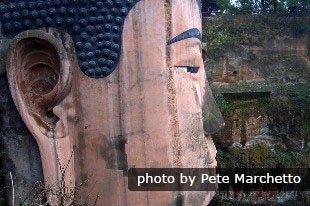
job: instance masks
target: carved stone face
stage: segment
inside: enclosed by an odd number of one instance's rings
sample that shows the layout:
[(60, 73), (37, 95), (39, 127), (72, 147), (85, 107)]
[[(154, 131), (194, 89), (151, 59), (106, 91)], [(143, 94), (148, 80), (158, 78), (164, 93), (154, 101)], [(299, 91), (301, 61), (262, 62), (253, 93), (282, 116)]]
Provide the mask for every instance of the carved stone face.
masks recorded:
[[(127, 177), (122, 173), (130, 167), (145, 168), (167, 168), (180, 167), (189, 168), (212, 167), (216, 166), (215, 155), (216, 151), (211, 139), (205, 136), (202, 109), (212, 107), (215, 112), (219, 112), (212, 105), (214, 101), (205, 102), (207, 87), (202, 57), (200, 8), (197, 0), (175, 0), (171, 1), (157, 0), (138, 0), (124, 20), (120, 56), (114, 71), (109, 74), (93, 76), (94, 70), (84, 70), (75, 37), (58, 29), (49, 28), (21, 33), (15, 37), (8, 52), (8, 61), (7, 70), (13, 98), (22, 117), (38, 143), (42, 159), (45, 181), (51, 185), (56, 185), (62, 177), (58, 165), (67, 166), (65, 173), (67, 187), (72, 187), (76, 184), (85, 183), (80, 189), (82, 199), (94, 200), (99, 192), (99, 205), (166, 205), (173, 204), (178, 193), (170, 192), (128, 192)], [(194, 205), (205, 205), (211, 200), (212, 192), (184, 192), (184, 202)], [(87, 62), (95, 60), (98, 64), (100, 56)], [(96, 52), (99, 47), (95, 47), (91, 52)], [(107, 55), (106, 62), (112, 57)]]

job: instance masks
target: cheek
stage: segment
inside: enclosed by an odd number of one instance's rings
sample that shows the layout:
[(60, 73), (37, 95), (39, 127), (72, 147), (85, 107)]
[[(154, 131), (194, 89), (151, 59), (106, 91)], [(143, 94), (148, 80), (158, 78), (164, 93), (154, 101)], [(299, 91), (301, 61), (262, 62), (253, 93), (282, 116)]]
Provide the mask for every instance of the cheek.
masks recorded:
[(176, 92), (178, 108), (181, 113), (183, 114), (187, 114), (196, 113), (201, 111), (201, 94), (200, 90), (199, 81), (197, 81), (193, 79), (193, 75), (186, 73), (188, 72), (180, 71), (175, 71), (174, 74)]
[(203, 134), (202, 101), (202, 97), (201, 88), (199, 80), (199, 74), (190, 74), (186, 72), (176, 70), (174, 73), (175, 86), (177, 106), (177, 111), (179, 123), (180, 135), (184, 141), (184, 145), (189, 145), (189, 148), (194, 148), (198, 147), (197, 142), (199, 145), (203, 138)]
[(203, 164), (205, 156), (204, 152), (205, 145), (205, 141), (203, 127), (203, 123), (201, 103), (202, 101), (201, 89), (199, 81), (193, 79), (193, 75), (187, 73), (182, 71), (174, 71), (175, 89), (177, 106), (176, 107), (177, 112), (179, 133), (180, 137), (181, 145), (185, 145), (182, 149), (182, 159), (185, 166), (192, 167), (203, 167)]

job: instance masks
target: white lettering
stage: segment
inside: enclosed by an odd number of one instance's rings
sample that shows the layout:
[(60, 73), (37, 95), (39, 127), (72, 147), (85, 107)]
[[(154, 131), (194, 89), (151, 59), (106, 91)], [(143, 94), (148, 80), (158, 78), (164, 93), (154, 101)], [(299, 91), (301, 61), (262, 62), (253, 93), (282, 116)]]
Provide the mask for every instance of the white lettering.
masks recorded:
[(150, 173), (145, 173), (145, 176), (138, 176), (138, 184), (139, 188), (142, 184), (154, 184), (152, 183), (158, 184), (163, 183), (167, 184), (167, 183), (171, 184), (175, 182), (175, 178), (172, 176), (168, 176), (165, 174), (160, 175), (162, 176), (152, 176), (148, 174)]
[(293, 176), (290, 174), (286, 175), (286, 174), (281, 175), (283, 176), (274, 176), (270, 175), (270, 173), (265, 174), (267, 175), (259, 176), (246, 176), (243, 174), (235, 174), (235, 183), (239, 183), (237, 182), (252, 184), (258, 183), (267, 184), (272, 183), (281, 184), (283, 183), (288, 184), (286, 183), (293, 184), (297, 184), (301, 182), (301, 180), (300, 176)]
[(222, 183), (229, 183), (229, 176), (222, 176), (218, 174), (215, 176), (210, 176), (207, 174), (202, 174), (201, 180), (202, 178), (202, 183), (208, 182), (213, 184), (217, 183), (221, 184)]

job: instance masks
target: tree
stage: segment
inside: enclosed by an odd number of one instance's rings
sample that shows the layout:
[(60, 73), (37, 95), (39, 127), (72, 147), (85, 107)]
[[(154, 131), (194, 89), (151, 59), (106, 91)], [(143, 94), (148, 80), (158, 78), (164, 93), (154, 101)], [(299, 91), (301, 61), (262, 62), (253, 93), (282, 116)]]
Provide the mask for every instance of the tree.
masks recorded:
[(310, 0), (287, 0), (287, 5), (290, 12), (291, 13), (306, 12), (310, 10)]
[(202, 1), (203, 11), (211, 11), (215, 9), (215, 10), (218, 9), (223, 11), (228, 10), (230, 10), (233, 6), (230, 0), (204, 0)]
[(223, 11), (228, 10), (229, 10), (234, 6), (232, 5), (230, 0), (216, 0), (216, 4), (218, 5), (219, 9)]
[(310, 0), (233, 0), (235, 1), (229, 0), (202, 0), (204, 11), (210, 11), (214, 10), (219, 9), (223, 11), (227, 11), (228, 14), (230, 11), (245, 14), (251, 14), (249, 15), (258, 14), (265, 14), (290, 13), (298, 13), (302, 12), (305, 13), (310, 10)]

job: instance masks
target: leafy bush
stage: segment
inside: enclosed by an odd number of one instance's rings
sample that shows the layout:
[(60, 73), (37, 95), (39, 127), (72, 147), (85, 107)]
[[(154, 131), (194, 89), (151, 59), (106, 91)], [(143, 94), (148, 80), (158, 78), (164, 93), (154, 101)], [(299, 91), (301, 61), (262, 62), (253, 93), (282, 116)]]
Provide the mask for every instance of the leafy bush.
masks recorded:
[(309, 18), (289, 17), (278, 17), (262, 16), (258, 17), (252, 16), (242, 17), (238, 18), (221, 16), (222, 17), (209, 18), (204, 21), (203, 39), (206, 43), (206, 47), (209, 58), (216, 59), (224, 55), (230, 51), (241, 50), (241, 45), (254, 46), (260, 46), (266, 41), (275, 39), (278, 36), (297, 35), (299, 36), (304, 35), (308, 35), (310, 31)]
[(218, 149), (217, 158), (218, 163), (218, 167), (223, 168), (310, 168), (310, 153), (305, 151), (283, 150), (275, 149), (277, 150), (272, 150), (269, 146), (265, 145), (261, 145), (257, 144), (250, 147), (246, 148), (233, 147), (225, 150)]

